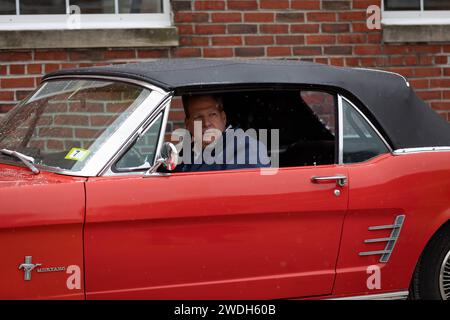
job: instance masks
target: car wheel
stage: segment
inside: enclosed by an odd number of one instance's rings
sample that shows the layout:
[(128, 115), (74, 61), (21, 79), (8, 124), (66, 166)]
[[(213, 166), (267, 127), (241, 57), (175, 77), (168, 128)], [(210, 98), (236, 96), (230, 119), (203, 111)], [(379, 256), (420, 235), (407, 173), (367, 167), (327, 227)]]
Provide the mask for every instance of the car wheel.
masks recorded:
[(438, 232), (432, 239), (427, 246), (420, 259), (415, 271), (411, 289), (411, 298), (414, 299), (437, 300), (450, 300), (450, 228), (447, 227)]

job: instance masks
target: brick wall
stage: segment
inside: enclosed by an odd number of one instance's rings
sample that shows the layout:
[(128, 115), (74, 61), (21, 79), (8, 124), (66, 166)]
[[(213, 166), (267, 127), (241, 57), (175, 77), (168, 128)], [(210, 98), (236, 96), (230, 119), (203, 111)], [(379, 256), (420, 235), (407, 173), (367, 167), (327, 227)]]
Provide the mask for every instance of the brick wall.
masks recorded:
[(450, 43), (422, 44), (383, 44), (381, 31), (366, 29), (366, 8), (373, 4), (380, 4), (381, 0), (237, 0), (191, 1), (177, 0), (172, 2), (174, 13), (174, 20), (180, 36), (180, 47), (148, 49), (140, 48), (127, 49), (49, 50), (24, 50), (14, 51), (0, 50), (0, 113), (5, 112), (26, 96), (38, 83), (42, 74), (56, 69), (147, 60), (158, 58), (198, 57), (215, 58), (283, 58), (306, 60), (341, 66), (373, 67), (397, 72), (407, 77), (420, 96), (425, 100), (446, 119), (450, 121), (450, 67), (449, 63)]

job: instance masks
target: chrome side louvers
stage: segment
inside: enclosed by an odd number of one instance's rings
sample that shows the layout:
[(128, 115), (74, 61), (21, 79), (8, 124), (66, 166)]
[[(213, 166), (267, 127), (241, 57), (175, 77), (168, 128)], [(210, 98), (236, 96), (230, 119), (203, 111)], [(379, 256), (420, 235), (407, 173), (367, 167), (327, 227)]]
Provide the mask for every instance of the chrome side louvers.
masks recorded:
[(385, 250), (374, 251), (360, 252), (359, 255), (361, 256), (376, 255), (381, 255), (379, 262), (382, 263), (386, 263), (388, 262), (393, 251), (396, 243), (398, 239), (405, 219), (405, 215), (399, 215), (395, 217), (395, 221), (393, 225), (389, 225), (373, 226), (368, 228), (369, 231), (380, 230), (392, 230), (390, 236), (387, 238), (382, 238), (368, 239), (363, 242), (366, 243), (375, 243), (386, 242)]

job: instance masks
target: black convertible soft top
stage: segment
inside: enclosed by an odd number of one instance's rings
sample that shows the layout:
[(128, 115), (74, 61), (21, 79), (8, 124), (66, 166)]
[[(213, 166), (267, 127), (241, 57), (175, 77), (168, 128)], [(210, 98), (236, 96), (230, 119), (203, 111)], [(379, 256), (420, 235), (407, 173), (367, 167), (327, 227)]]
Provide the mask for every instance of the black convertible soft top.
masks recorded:
[(397, 74), (374, 70), (335, 67), (307, 62), (280, 60), (217, 60), (195, 59), (171, 59), (129, 64), (62, 70), (45, 75), (44, 80), (57, 76), (76, 75), (93, 75), (122, 77), (148, 82), (169, 91), (184, 93), (196, 90), (216, 90), (234, 87), (283, 86), (308, 85), (331, 89), (357, 100), (359, 106), (381, 131), (386, 134), (393, 149), (420, 147), (450, 146), (450, 125), (417, 96), (404, 78)]

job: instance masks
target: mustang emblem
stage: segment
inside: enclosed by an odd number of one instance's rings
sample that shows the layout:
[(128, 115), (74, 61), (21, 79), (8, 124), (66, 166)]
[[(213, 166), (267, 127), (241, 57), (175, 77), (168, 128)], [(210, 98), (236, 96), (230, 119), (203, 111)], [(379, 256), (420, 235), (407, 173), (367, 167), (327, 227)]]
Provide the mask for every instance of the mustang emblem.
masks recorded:
[(39, 263), (35, 264), (32, 263), (32, 256), (25, 256), (25, 262), (21, 264), (20, 263), (19, 270), (22, 269), (24, 270), (24, 280), (27, 281), (31, 280), (31, 271), (37, 267), (43, 265)]

